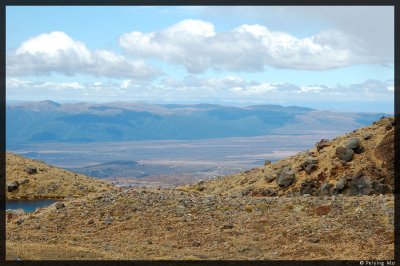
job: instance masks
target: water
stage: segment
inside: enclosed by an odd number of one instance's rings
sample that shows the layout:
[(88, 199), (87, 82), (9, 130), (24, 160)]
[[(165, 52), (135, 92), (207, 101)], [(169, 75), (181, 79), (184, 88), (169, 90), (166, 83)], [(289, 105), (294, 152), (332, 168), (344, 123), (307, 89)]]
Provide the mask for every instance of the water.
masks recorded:
[(41, 199), (37, 200), (7, 200), (6, 203), (6, 210), (9, 209), (22, 209), (26, 212), (32, 212), (39, 208), (47, 206), (52, 204), (57, 201), (56, 200), (46, 199)]

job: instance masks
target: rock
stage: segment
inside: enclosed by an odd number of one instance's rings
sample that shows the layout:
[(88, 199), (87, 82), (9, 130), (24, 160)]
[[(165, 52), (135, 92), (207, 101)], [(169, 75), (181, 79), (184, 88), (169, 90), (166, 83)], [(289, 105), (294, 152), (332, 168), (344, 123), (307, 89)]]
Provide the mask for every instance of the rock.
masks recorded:
[(323, 195), (328, 195), (330, 194), (330, 190), (332, 186), (332, 185), (327, 182), (325, 182), (321, 185), (320, 189), (320, 193)]
[(193, 241), (192, 244), (192, 246), (197, 247), (201, 246), (201, 243), (198, 241)]
[(310, 157), (308, 157), (304, 162), (300, 164), (300, 168), (303, 170), (304, 170), (309, 174), (314, 170), (317, 168), (318, 160), (314, 158)]
[(222, 229), (232, 229), (234, 226), (231, 224), (227, 224), (223, 226)]
[(57, 202), (55, 206), (57, 208), (55, 209), (60, 209), (65, 208), (65, 204), (61, 202)]
[(33, 167), (27, 167), (26, 166), (25, 171), (28, 175), (32, 175), (37, 173), (37, 168)]
[(372, 133), (370, 132), (363, 132), (362, 135), (361, 135), (364, 140), (367, 140), (371, 138), (372, 137)]
[(386, 124), (385, 128), (388, 132), (388, 130), (392, 129), (392, 127), (393, 127), (391, 122), (390, 122)]
[(279, 175), (276, 179), (277, 184), (280, 186), (287, 187), (292, 184), (295, 180), (295, 174), (293, 170), (288, 166), (285, 166)]
[(317, 151), (321, 151), (320, 150), (331, 145), (331, 141), (328, 140), (330, 139), (321, 139), (319, 143), (318, 141), (317, 145), (316, 143)]
[(10, 210), (6, 210), (6, 216), (7, 220), (11, 220), (21, 215), (25, 214), (25, 211), (22, 209), (8, 209)]
[(93, 224), (94, 222), (93, 218), (92, 220), (91, 218), (88, 222), (88, 224)]
[(196, 184), (199, 186), (200, 186), (204, 185), (204, 181), (203, 180), (199, 180)]
[(337, 147), (336, 150), (336, 157), (340, 160), (344, 160), (342, 161), (348, 162), (352, 160), (354, 153), (355, 152), (351, 149), (343, 147)]
[(272, 173), (266, 173), (264, 177), (267, 182), (269, 183), (276, 179), (276, 173), (274, 172)]
[(307, 194), (310, 195), (315, 195), (319, 186), (319, 184), (318, 180), (314, 179), (306, 179), (301, 183), (300, 190), (300, 194), (303, 195)]
[(112, 219), (110, 218), (106, 218), (108, 219), (105, 219), (104, 223), (107, 225), (111, 225), (112, 223)]
[(392, 190), (387, 184), (381, 183), (377, 181), (373, 181), (372, 184), (372, 188), (375, 194), (380, 195), (393, 192), (392, 191)]
[(265, 160), (264, 165), (265, 166), (270, 165), (272, 162), (269, 160)]
[(176, 210), (175, 210), (177, 214), (181, 214), (179, 215), (185, 214), (185, 210), (186, 208), (182, 205), (178, 204), (176, 207)]
[(349, 149), (353, 149), (353, 150), (358, 148), (360, 145), (361, 144), (359, 139), (355, 137), (348, 139), (345, 143), (345, 147)]
[(343, 177), (341, 178), (336, 182), (335, 186), (338, 190), (342, 190), (346, 185), (347, 183), (347, 179)]
[(345, 195), (351, 196), (360, 195), (369, 195), (373, 193), (372, 183), (370, 178), (366, 176), (361, 176), (363, 177), (355, 177), (349, 182), (348, 182), (346, 187), (343, 191), (344, 196)]
[(18, 181), (14, 181), (12, 182), (7, 184), (7, 190), (8, 192), (12, 192), (18, 189), (20, 184), (19, 183)]
[(21, 225), (24, 221), (23, 219), (19, 219), (15, 222), (17, 225)]
[(29, 179), (28, 180), (27, 178), (23, 180), (19, 183), (22, 185), (29, 183)]
[(312, 172), (313, 171), (317, 169), (317, 165), (315, 164), (310, 164), (306, 166), (305, 171), (307, 174), (311, 174)]
[(361, 145), (356, 149), (354, 151), (355, 153), (360, 154), (364, 152), (365, 150), (364, 146), (362, 145)]

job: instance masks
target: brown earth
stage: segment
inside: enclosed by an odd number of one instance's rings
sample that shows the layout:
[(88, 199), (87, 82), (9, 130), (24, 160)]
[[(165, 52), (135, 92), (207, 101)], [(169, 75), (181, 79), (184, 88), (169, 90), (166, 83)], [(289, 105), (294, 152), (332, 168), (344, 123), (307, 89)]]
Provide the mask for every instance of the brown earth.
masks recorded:
[[(370, 126), (337, 138), (318, 151), (315, 147), (308, 154), (302, 153), (272, 164), (240, 174), (172, 189), (141, 188), (117, 188), (86, 177), (78, 178), (79, 182), (94, 189), (82, 196), (72, 188), (59, 190), (61, 195), (74, 194), (76, 198), (66, 197), (62, 201), (26, 214), (9, 215), (6, 225), (6, 259), (161, 259), (183, 259), (190, 260), (223, 259), (244, 260), (248, 259), (263, 260), (291, 259), (304, 260), (326, 259), (365, 260), (394, 260), (394, 196), (390, 193), (393, 184), (391, 149), (392, 119), (385, 118)], [(343, 163), (336, 159), (336, 148), (343, 145), (346, 140), (353, 136), (358, 137), (365, 150), (360, 149), (350, 162)], [(266, 175), (274, 170), (280, 172), (286, 165), (291, 165), (296, 180), (286, 187), (279, 187), (275, 181), (267, 182)], [(38, 162), (9, 155), (7, 167), (13, 166), (13, 173), (23, 173), (26, 166)], [(48, 187), (40, 184), (40, 180), (53, 180), (45, 175), (50, 172), (53, 178), (66, 171), (48, 166), (48, 171), (38, 171), (44, 178), (37, 178), (32, 188), (28, 190), (35, 198), (36, 188)], [(318, 160), (318, 165), (308, 175), (300, 166), (308, 156)], [(77, 176), (68, 172), (68, 180), (74, 181)], [(365, 140), (362, 136), (368, 131), (372, 136)], [(275, 191), (276, 196), (267, 195), (264, 191)], [(337, 182), (346, 176), (343, 187)], [(24, 197), (18, 189), (12, 192)], [(379, 193), (384, 186), (387, 194)], [(66, 182), (62, 177), (57, 182)], [(361, 184), (361, 190), (354, 189)], [(353, 197), (354, 191), (359, 193)]]

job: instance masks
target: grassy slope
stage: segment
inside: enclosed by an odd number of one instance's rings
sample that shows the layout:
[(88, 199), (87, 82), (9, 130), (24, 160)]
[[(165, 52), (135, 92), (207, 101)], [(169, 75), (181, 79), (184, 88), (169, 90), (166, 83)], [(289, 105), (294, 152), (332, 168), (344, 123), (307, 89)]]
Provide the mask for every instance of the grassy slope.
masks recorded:
[[(81, 175), (66, 170), (51, 166), (39, 161), (26, 158), (10, 153), (6, 153), (6, 182), (10, 183), (13, 181), (21, 181), (25, 179), (29, 179), (29, 182), (20, 186), (18, 189), (12, 192), (6, 192), (6, 199), (12, 199), (27, 198), (31, 199), (40, 198), (64, 198), (68, 196), (77, 197), (81, 197), (93, 192), (107, 190), (110, 186), (100, 181), (83, 175)], [(37, 168), (37, 173), (30, 175), (25, 172), (26, 167), (32, 167)]]

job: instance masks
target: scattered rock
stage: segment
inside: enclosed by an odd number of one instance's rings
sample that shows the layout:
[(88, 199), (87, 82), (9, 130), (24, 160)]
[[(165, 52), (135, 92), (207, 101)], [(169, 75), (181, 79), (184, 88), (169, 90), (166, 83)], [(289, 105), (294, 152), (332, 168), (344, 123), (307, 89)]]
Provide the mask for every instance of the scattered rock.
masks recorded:
[(340, 160), (344, 160), (342, 161), (348, 162), (352, 160), (354, 153), (355, 152), (351, 149), (343, 147), (337, 147), (336, 150), (336, 157)]
[(346, 185), (347, 183), (347, 179), (344, 177), (343, 177), (339, 179), (335, 185), (335, 186), (338, 190), (342, 190)]
[(368, 132), (363, 132), (361, 136), (362, 136), (363, 139), (366, 140), (370, 139), (372, 137), (372, 133), (367, 131)]
[(25, 171), (28, 175), (32, 175), (37, 173), (37, 168), (33, 167), (27, 167), (26, 166)]
[(295, 174), (291, 167), (287, 166), (285, 167), (284, 167), (280, 174), (276, 179), (277, 184), (280, 186), (287, 187), (292, 184), (295, 180)]
[(57, 202), (55, 206), (57, 208), (55, 209), (60, 209), (65, 208), (65, 204), (61, 202)]
[(331, 141), (328, 140), (330, 139), (321, 139), (319, 143), (318, 141), (317, 145), (316, 143), (317, 151), (321, 151), (320, 150), (331, 145)]
[(107, 225), (111, 225), (112, 223), (112, 219), (110, 218), (108, 218), (104, 220), (104, 223)]
[(7, 190), (8, 192), (12, 192), (18, 189), (20, 184), (19, 183), (18, 181), (14, 181), (12, 182), (7, 184)]
[(269, 183), (276, 179), (276, 175), (278, 175), (274, 172), (270, 173), (266, 173), (264, 177), (267, 182)]

